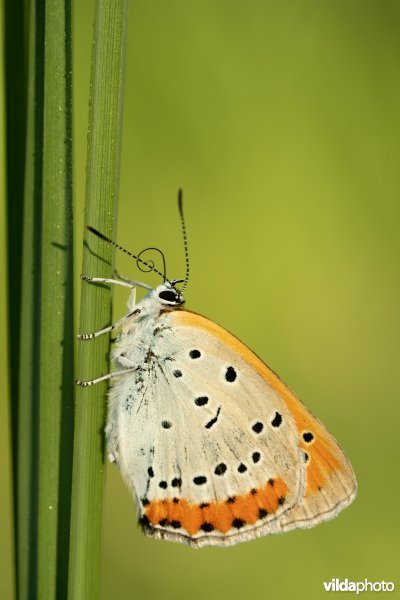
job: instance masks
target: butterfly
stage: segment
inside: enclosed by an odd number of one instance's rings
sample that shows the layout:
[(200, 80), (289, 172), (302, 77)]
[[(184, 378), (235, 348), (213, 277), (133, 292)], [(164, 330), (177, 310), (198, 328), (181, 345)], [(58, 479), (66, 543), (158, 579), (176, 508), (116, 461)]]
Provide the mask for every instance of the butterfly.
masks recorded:
[[(186, 280), (170, 280), (162, 273), (150, 262), (129, 252), (93, 228), (87, 229), (136, 259), (138, 265), (154, 271), (163, 277), (163, 282), (153, 289), (146, 284), (124, 278), (110, 279), (80, 276), (87, 281), (112, 283), (130, 288), (127, 315), (112, 325), (92, 334), (79, 334), (80, 339), (91, 339), (114, 329), (120, 330), (112, 357), (117, 370), (91, 381), (76, 381), (84, 386), (111, 379), (106, 434), (110, 460), (115, 462), (136, 502), (139, 520), (144, 533), (154, 538), (183, 542), (195, 547), (210, 545), (229, 545), (266, 535), (312, 526), (334, 517), (354, 499), (356, 492), (356, 479), (350, 463), (334, 438), (272, 370), (240, 340), (216, 323), (197, 313), (184, 309), (184, 293), (189, 277), (188, 248), (181, 190), (178, 200), (186, 258)], [(145, 287), (148, 293), (141, 301), (136, 302), (136, 287)]]

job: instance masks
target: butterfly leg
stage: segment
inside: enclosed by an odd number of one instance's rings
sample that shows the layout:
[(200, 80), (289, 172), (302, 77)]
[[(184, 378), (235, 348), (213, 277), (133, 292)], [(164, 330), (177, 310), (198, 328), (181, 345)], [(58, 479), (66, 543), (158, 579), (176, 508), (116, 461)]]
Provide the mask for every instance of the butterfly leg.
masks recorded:
[(123, 281), (133, 286), (132, 292), (127, 304), (128, 308), (131, 310), (133, 309), (136, 303), (136, 294), (133, 293), (133, 289), (137, 289), (135, 288), (138, 287), (148, 290), (152, 290), (153, 288), (146, 284), (136, 280), (133, 280), (121, 275), (114, 269), (114, 276)]
[(77, 337), (82, 340), (92, 339), (99, 336), (103, 334), (111, 331), (119, 326), (123, 321), (136, 313), (135, 307), (136, 305), (136, 290), (135, 286), (130, 283), (128, 283), (108, 278), (101, 278), (88, 276), (81, 274), (80, 278), (83, 280), (94, 283), (109, 283), (122, 286), (127, 288), (131, 290), (128, 304), (129, 312), (116, 322), (109, 326), (96, 332), (88, 334), (78, 334)]
[(109, 283), (122, 286), (122, 287), (126, 287), (133, 290), (134, 286), (132, 284), (114, 279), (106, 278), (93, 277), (82, 274), (81, 273), (80, 278), (83, 280), (94, 283)]
[(121, 275), (115, 270), (114, 269), (114, 274), (117, 278), (134, 286), (140, 287), (151, 291), (152, 287), (144, 283), (140, 282), (136, 280), (133, 280)]
[(126, 374), (124, 373), (129, 373), (136, 370), (136, 367), (132, 368), (131, 368), (113, 372), (107, 374), (92, 380), (85, 381), (78, 379), (75, 380), (75, 383), (83, 387), (87, 387), (101, 382), (112, 378), (118, 376)]
[(129, 312), (118, 320), (109, 326), (95, 332), (87, 334), (77, 334), (77, 338), (81, 340), (85, 340), (92, 339), (109, 332), (115, 329), (121, 325), (126, 319), (136, 314), (140, 314), (140, 309), (136, 309)]

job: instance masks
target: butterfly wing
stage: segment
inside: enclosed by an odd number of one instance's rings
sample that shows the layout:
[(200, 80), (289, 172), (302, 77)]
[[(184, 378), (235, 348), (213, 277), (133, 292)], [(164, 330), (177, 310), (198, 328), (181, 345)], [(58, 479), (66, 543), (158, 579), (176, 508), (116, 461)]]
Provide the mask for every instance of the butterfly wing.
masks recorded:
[(137, 499), (141, 522), (147, 535), (185, 541), (195, 546), (211, 544), (228, 544), (300, 526), (310, 526), (335, 514), (355, 497), (355, 481), (350, 465), (335, 441), (270, 369), (239, 340), (211, 321), (188, 311), (178, 310), (162, 313), (152, 347), (152, 359), (147, 367), (137, 373), (119, 378), (111, 391), (108, 433), (109, 444), (124, 478)]

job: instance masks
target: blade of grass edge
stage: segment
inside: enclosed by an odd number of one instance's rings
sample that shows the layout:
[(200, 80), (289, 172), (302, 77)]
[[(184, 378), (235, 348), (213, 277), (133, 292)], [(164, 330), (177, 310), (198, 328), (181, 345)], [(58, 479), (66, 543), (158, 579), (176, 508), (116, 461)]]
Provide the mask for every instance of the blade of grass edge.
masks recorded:
[[(87, 169), (85, 224), (90, 224), (108, 236), (113, 237), (116, 212), (116, 198), (118, 190), (122, 120), (123, 79), (125, 55), (127, 12), (128, 0), (96, 0), (92, 62)], [(99, 595), (104, 456), (104, 429), (106, 384), (101, 383), (89, 388), (78, 388), (76, 392), (71, 534), (69, 586), (69, 600), (97, 599)], [(80, 331), (95, 331), (111, 321), (111, 300), (109, 287), (82, 282), (81, 294)], [(78, 374), (80, 379), (91, 379), (108, 372), (109, 336), (105, 335), (93, 340), (80, 342), (78, 348)], [(112, 248), (86, 231), (83, 255), (83, 274), (108, 278), (112, 272)]]

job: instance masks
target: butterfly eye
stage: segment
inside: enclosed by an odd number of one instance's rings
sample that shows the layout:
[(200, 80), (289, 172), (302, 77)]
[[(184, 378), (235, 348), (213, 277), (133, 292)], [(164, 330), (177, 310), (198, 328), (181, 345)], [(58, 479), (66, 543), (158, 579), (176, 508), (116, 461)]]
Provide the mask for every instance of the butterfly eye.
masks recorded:
[(163, 300), (165, 300), (169, 302), (176, 302), (177, 300), (177, 296), (175, 292), (170, 290), (164, 290), (159, 293), (159, 298)]

